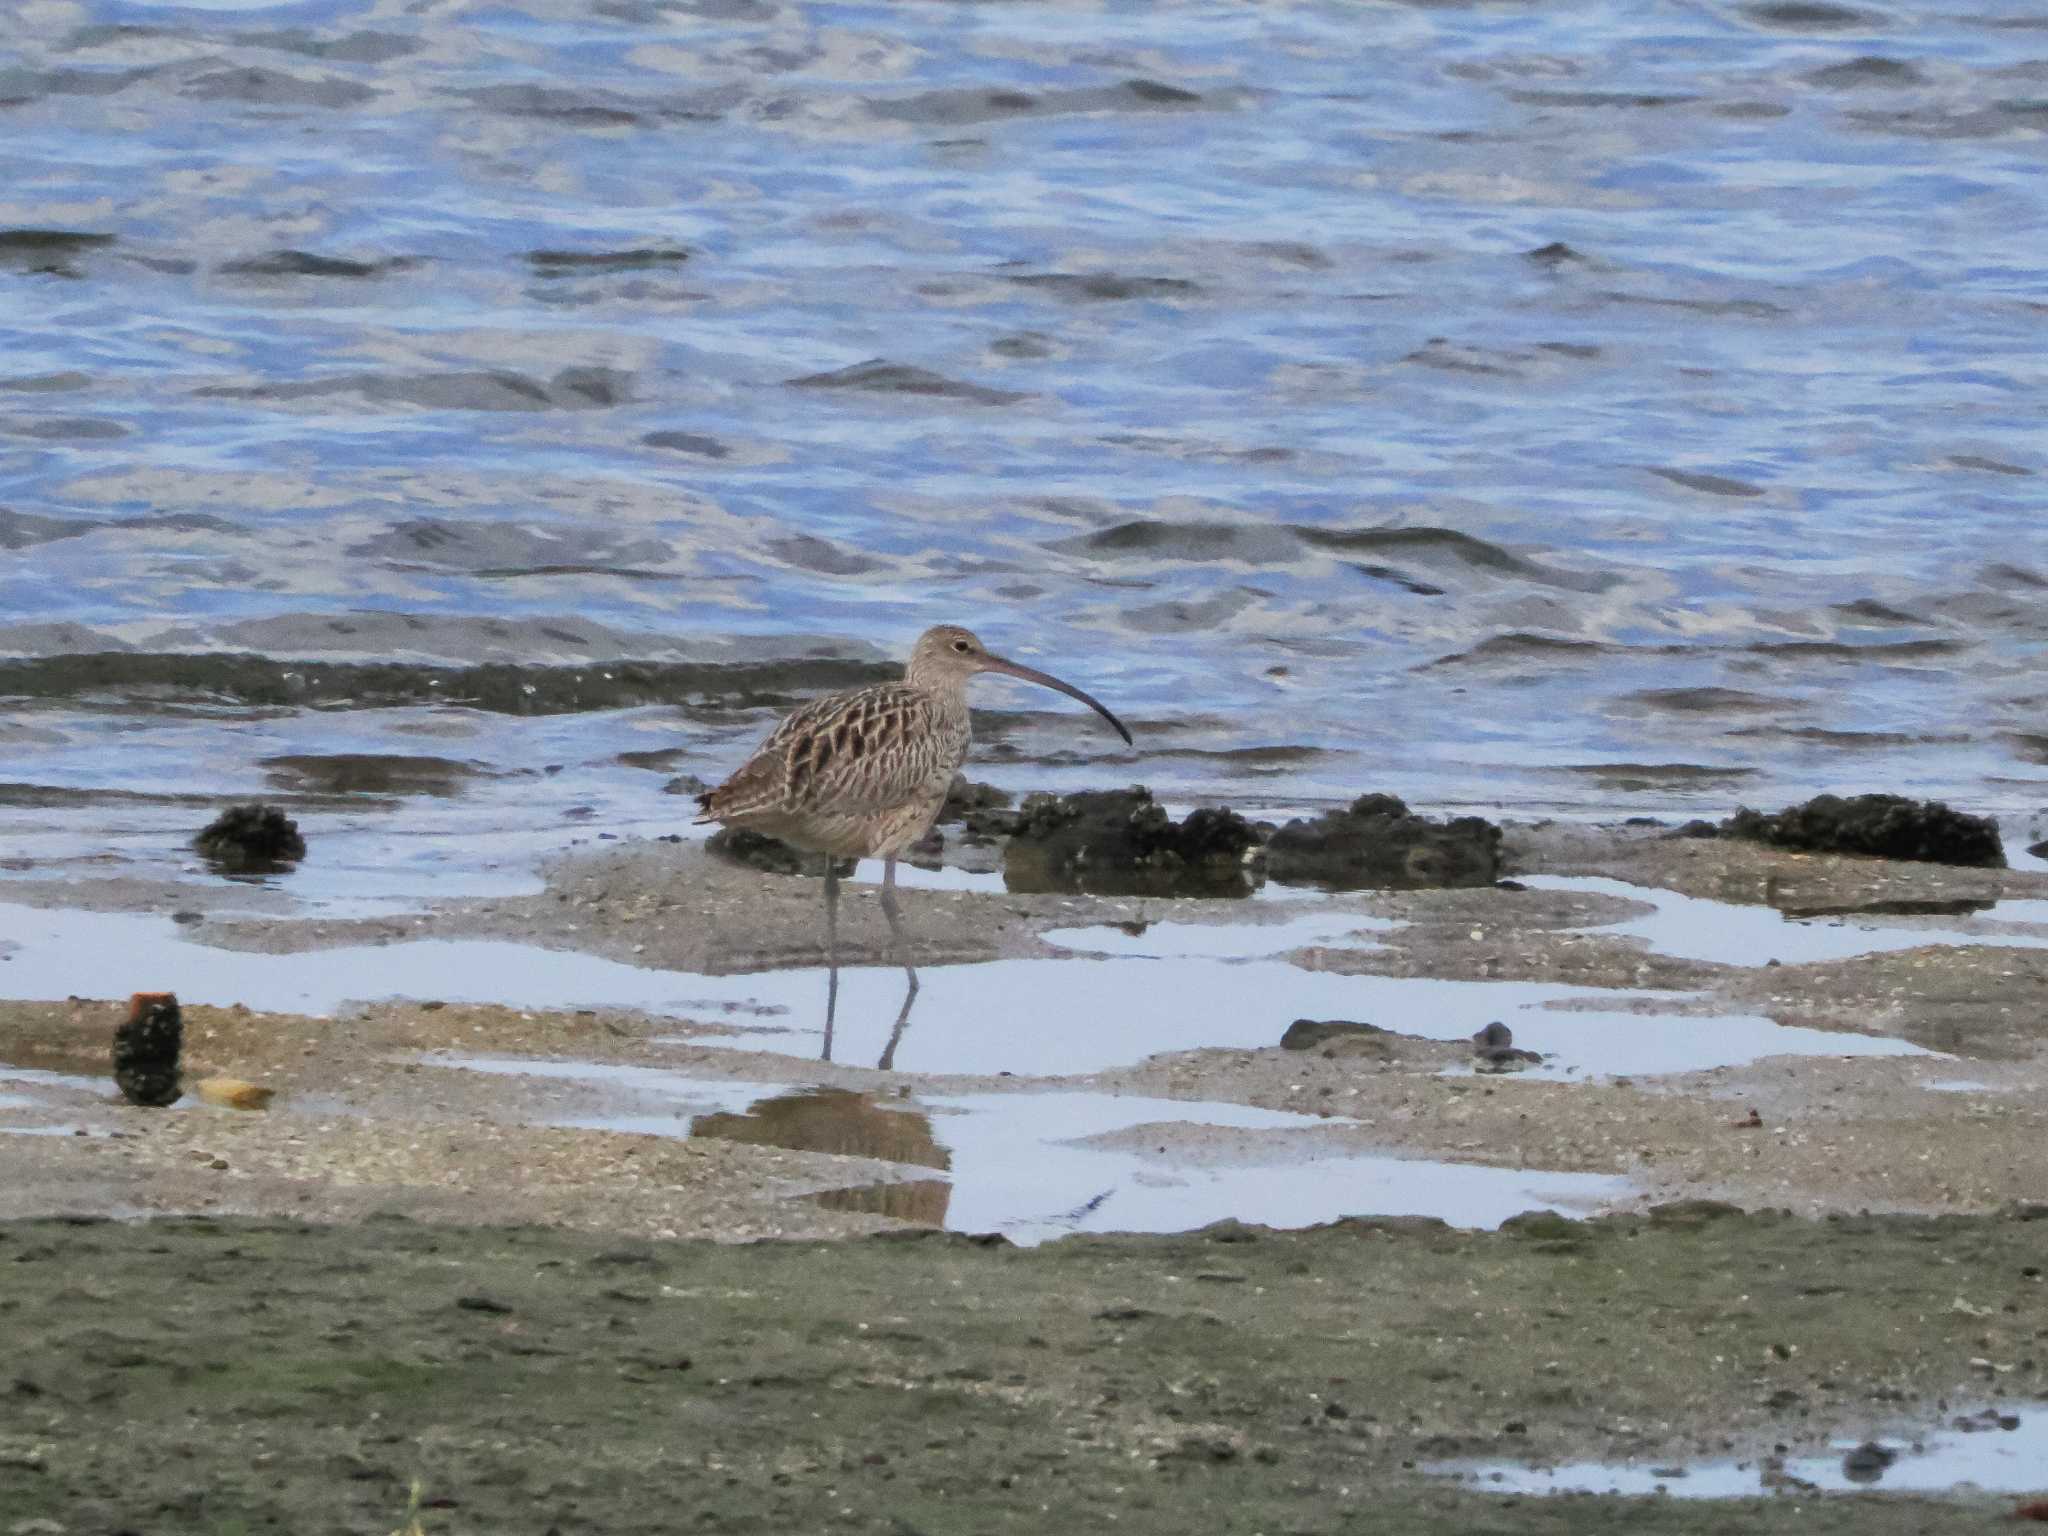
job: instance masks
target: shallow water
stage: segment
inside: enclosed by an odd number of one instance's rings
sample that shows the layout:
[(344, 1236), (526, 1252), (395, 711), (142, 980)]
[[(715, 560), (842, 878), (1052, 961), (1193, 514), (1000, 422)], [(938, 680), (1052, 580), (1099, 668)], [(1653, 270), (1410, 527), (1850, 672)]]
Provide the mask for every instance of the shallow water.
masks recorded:
[(2048, 902), (2022, 900), (1985, 903), (1968, 928), (1944, 926), (1934, 918), (1913, 926), (1885, 921), (1883, 914), (1800, 918), (1769, 906), (1722, 902), (1600, 877), (1531, 876), (1524, 882), (1533, 888), (1598, 893), (1651, 904), (1656, 910), (1647, 916), (1601, 925), (1584, 930), (1642, 939), (1653, 952), (1677, 958), (1743, 966), (1804, 964), (1928, 946), (2043, 947), (2048, 937), (1982, 927), (1979, 921), (1995, 924), (2040, 923)]
[[(730, 767), (767, 718), (662, 697), (575, 727), (412, 704), (360, 728), (316, 676), (340, 658), (614, 668), (624, 661), (894, 655), (931, 619), (970, 617), (996, 640), (1093, 687), (1139, 727), (1139, 756), (1051, 698), (992, 684), (986, 770), (1021, 788), (1102, 780), (1301, 800), (1387, 787), (1422, 803), (1713, 809), (1839, 787), (1934, 792), (2021, 818), (2037, 810), (2047, 755), (2033, 654), (2048, 631), (2048, 568), (2037, 530), (2043, 211), (2034, 189), (2048, 43), (2017, 0), (1877, 9), (1575, 0), (1544, 6), (952, 6), (688, 0), (66, 2), (15, 7), (0, 47), (0, 610), (0, 655), (243, 650), (296, 663), (274, 702), (219, 687), (65, 682), (0, 726), (6, 779), (203, 797), (262, 784), (259, 760), (359, 737), (378, 751), (450, 750), (507, 772), (559, 765), (501, 800), (468, 784), (482, 826), (548, 827), (586, 803), (610, 826), (660, 817), (654, 781), (610, 764), (623, 745), (681, 745), (705, 775)], [(170, 826), (120, 807), (111, 837), (137, 859), (178, 857)], [(100, 810), (0, 819), (7, 837), (100, 831)], [(456, 808), (412, 805), (402, 820), (462, 832)], [(421, 747), (451, 716), (468, 741)], [(134, 715), (139, 689), (179, 708)]]
[[(1885, 1435), (1873, 1441), (1841, 1440), (1829, 1455), (1788, 1458), (1773, 1462), (1743, 1461), (1658, 1465), (1578, 1463), (1540, 1469), (1503, 1463), (1432, 1468), (1502, 1492), (1660, 1494), (1683, 1498), (1736, 1498), (1772, 1492), (1793, 1496), (1806, 1492), (1942, 1492), (1971, 1486), (1986, 1492), (2021, 1493), (2048, 1490), (2048, 1414), (2002, 1406), (1961, 1420), (1979, 1426), (1966, 1430), (1951, 1427), (1906, 1438)], [(1997, 1426), (2001, 1415), (2018, 1419), (2012, 1430)], [(1873, 1443), (1894, 1459), (1860, 1449)]]
[[(998, 1231), (1024, 1244), (1076, 1232), (1180, 1232), (1229, 1217), (1294, 1228), (1354, 1214), (1432, 1216), (1462, 1227), (1492, 1227), (1520, 1211), (1539, 1208), (1588, 1212), (1627, 1195), (1627, 1180), (1602, 1176), (1494, 1168), (1350, 1153), (1300, 1139), (1325, 1134), (1345, 1121), (1222, 1103), (1065, 1091), (956, 1095), (929, 1093), (883, 1100), (837, 1088), (809, 1090), (697, 1078), (660, 1069), (568, 1061), (436, 1056), (435, 1065), (575, 1083), (631, 1098), (631, 1108), (565, 1116), (549, 1123), (659, 1135), (710, 1137), (892, 1161), (931, 1175), (826, 1193), (825, 1202), (963, 1231)], [(1189, 1126), (1225, 1132), (1192, 1154), (1185, 1139)], [(1162, 1144), (1150, 1153), (1138, 1132), (1156, 1129)]]
[[(1157, 1053), (1200, 1048), (1269, 1048), (1297, 1018), (1349, 1019), (1436, 1040), (1461, 1041), (1493, 1021), (1509, 1022), (1519, 1046), (1544, 1053), (1539, 1076), (1656, 1074), (1732, 1066), (1774, 1055), (1924, 1055), (1922, 1048), (1888, 1037), (1780, 1026), (1764, 1016), (1688, 1014), (1685, 997), (1548, 984), (1351, 975), (1295, 965), (1286, 954), (1303, 946), (1369, 942), (1375, 920), (1306, 912), (1269, 925), (1154, 924), (1135, 936), (1111, 927), (1053, 931), (1048, 940), (1074, 949), (1072, 958), (923, 967), (923, 985), (907, 1017), (902, 972), (891, 965), (842, 969), (831, 1059), (932, 1073), (1070, 1075), (1133, 1064)], [(486, 940), (426, 940), (278, 955), (226, 950), (189, 941), (167, 917), (0, 906), (0, 923), (16, 946), (0, 958), (0, 994), (28, 999), (71, 995), (83, 975), (103, 977), (108, 991), (172, 990), (186, 1001), (328, 1015), (349, 1002), (411, 997), (534, 1009), (609, 1006), (709, 1021), (730, 1032), (703, 1037), (706, 1046), (818, 1058), (826, 1053), (823, 967), (713, 976), (630, 965), (583, 953)]]

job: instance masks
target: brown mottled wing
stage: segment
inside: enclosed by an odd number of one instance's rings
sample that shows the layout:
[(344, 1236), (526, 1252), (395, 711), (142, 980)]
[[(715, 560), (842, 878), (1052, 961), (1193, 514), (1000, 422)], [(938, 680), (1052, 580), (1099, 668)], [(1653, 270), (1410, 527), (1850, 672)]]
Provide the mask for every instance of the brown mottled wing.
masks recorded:
[(835, 815), (862, 816), (898, 808), (919, 796), (937, 777), (948, 779), (966, 747), (965, 724), (948, 722), (933, 696), (898, 682), (826, 696), (793, 712), (725, 783), (699, 797), (705, 820), (728, 820), (759, 814), (798, 815), (829, 809)]

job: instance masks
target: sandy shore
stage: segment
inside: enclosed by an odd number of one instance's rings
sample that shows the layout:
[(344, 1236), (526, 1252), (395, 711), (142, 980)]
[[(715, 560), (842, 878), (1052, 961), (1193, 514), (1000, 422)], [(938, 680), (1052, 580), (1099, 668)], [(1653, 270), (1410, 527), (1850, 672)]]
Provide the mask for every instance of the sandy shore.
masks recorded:
[[(1414, 1529), (1598, 1529), (1605, 1519), (1419, 1479), (1415, 1464), (1471, 1456), (1749, 1455), (1939, 1415), (1938, 1403), (2038, 1395), (2047, 1323), (2032, 1202), (2048, 1194), (2048, 1072), (2038, 1025), (2048, 999), (2048, 875), (1805, 857), (1635, 828), (1515, 828), (1504, 887), (1228, 903), (917, 890), (907, 900), (927, 969), (1016, 959), (1077, 963), (1052, 931), (1291, 933), (1307, 914), (1330, 936), (1273, 960), (1301, 978), (1426, 977), (1598, 989), (1603, 1011), (1712, 1030), (1733, 1016), (1915, 1049), (1909, 1056), (1777, 1055), (1677, 1074), (1475, 1075), (1469, 1048), (1400, 1017), (1310, 1050), (1193, 1045), (1076, 1073), (897, 1072), (730, 1046), (759, 1021), (716, 1008), (524, 1007), (412, 997), (318, 1015), (193, 1004), (186, 1009), (188, 1080), (226, 1074), (277, 1090), (269, 1110), (135, 1110), (103, 1086), (116, 1002), (79, 997), (0, 1003), (0, 1062), (31, 1075), (0, 1083), (0, 1130), (67, 1129), (6, 1138), (0, 1246), (91, 1267), (86, 1290), (49, 1292), (55, 1328), (28, 1367), (40, 1420), (0, 1446), (0, 1490), (33, 1512), (137, 1511), (105, 1456), (57, 1448), (74, 1411), (60, 1340), (105, 1308), (153, 1372), (226, 1371), (192, 1411), (221, 1427), (282, 1407), (275, 1454), (297, 1470), (270, 1492), (221, 1471), (208, 1494), (289, 1521), (336, 1478), (305, 1461), (320, 1425), (360, 1393), (308, 1361), (335, 1328), (410, 1329), (385, 1370), (426, 1384), (473, 1372), (479, 1392), (521, 1392), (528, 1346), (581, 1359), (559, 1417), (613, 1434), (617, 1383), (716, 1433), (689, 1455), (765, 1527), (828, 1482), (855, 1529), (997, 1529), (1037, 1490), (1040, 1517), (1149, 1489), (1142, 1529), (1191, 1518), (1213, 1478), (1265, 1509), (1328, 1507), (1337, 1486), (1393, 1488)], [(1255, 1133), (1165, 1114), (1091, 1136), (1086, 1146), (1143, 1156), (1159, 1175), (1262, 1160), (1288, 1179), (1369, 1154), (1613, 1178), (1612, 1216), (1589, 1226), (1544, 1215), (1488, 1236), (1407, 1221), (1221, 1246), (1200, 1238), (1086, 1238), (1011, 1257), (953, 1240), (818, 1249), (805, 1243), (916, 1229), (945, 1210), (944, 1156), (901, 1106), (936, 1094), (1033, 1107), (1081, 1093), (1285, 1111), (1286, 1127)], [(203, 887), (118, 881), (15, 886), (15, 902), (190, 915), (181, 930), (221, 960), (442, 940), (506, 941), (707, 976), (818, 962), (816, 884), (724, 866), (693, 843), (620, 845), (555, 861), (541, 893), (347, 921), (222, 913)], [(358, 1519), (396, 1518), (412, 1470), (461, 1490), (464, 1527), (515, 1530), (484, 1486), (537, 1430), (459, 1411), (423, 1385), (385, 1451), (351, 1440)], [(1786, 954), (1709, 955), (1685, 898), (1807, 914), (1882, 907), (1888, 952), (1803, 960), (1827, 921), (1783, 925)], [(610, 1463), (569, 1425), (545, 1476), (565, 1515), (608, 1531), (659, 1528)], [(827, 1108), (793, 1131), (756, 1106), (697, 1136), (637, 1085), (636, 1068), (750, 1094), (802, 1089)], [(239, 1324), (178, 1298), (232, 1254), (264, 1256), (266, 1284), (296, 1297), (283, 1316)], [(927, 1393), (959, 1426), (926, 1434), (859, 1409), (875, 1390)], [(844, 926), (850, 964), (887, 963), (872, 890), (855, 891)], [(1941, 1529), (1969, 1506), (1890, 1503), (1857, 1529)], [(833, 1405), (779, 1457), (764, 1448), (795, 1397)], [(39, 1217), (203, 1214), (208, 1225), (47, 1227)], [(968, 1490), (976, 1434), (1008, 1446), (1004, 1484)], [(583, 1339), (617, 1312), (641, 1353), (583, 1358)], [(1630, 1530), (1718, 1528), (1674, 1505), (1624, 1522)], [(682, 1384), (642, 1360), (679, 1348), (706, 1361)], [(891, 1365), (861, 1340), (879, 1329), (909, 1351)], [(505, 1300), (511, 1312), (457, 1310), (458, 1291)], [(1748, 1530), (1790, 1518), (1782, 1499), (1743, 1516)], [(983, 1328), (961, 1285), (1017, 1326)], [(134, 1454), (176, 1465), (170, 1441), (146, 1436)], [(966, 1526), (936, 1518), (933, 1498), (978, 1511)], [(1720, 1341), (1674, 1376), (1657, 1361)], [(144, 1379), (108, 1364), (116, 1395)], [(414, 1301), (422, 1266), (449, 1268)], [(1325, 1403), (1371, 1403), (1343, 1421)]]
[[(890, 1072), (721, 1048), (732, 1026), (715, 1011), (681, 1019), (620, 1009), (549, 1010), (408, 1000), (351, 1008), (342, 1021), (198, 1006), (188, 1009), (188, 1074), (241, 1077), (280, 1090), (266, 1114), (152, 1114), (76, 1095), (80, 1123), (119, 1134), (40, 1140), (13, 1155), (38, 1169), (0, 1192), (9, 1215), (87, 1207), (351, 1216), (384, 1200), (421, 1215), (473, 1210), (469, 1195), (490, 1194), (490, 1219), (547, 1221), (671, 1236), (828, 1235), (875, 1223), (787, 1197), (889, 1175), (830, 1153), (537, 1126), (629, 1101), (613, 1089), (421, 1068), (427, 1052), (526, 1054), (886, 1094), (1087, 1090), (1245, 1104), (1337, 1118), (1316, 1137), (1324, 1152), (1368, 1151), (1628, 1177), (1642, 1202), (1700, 1195), (1815, 1214), (1868, 1208), (1976, 1212), (2048, 1192), (2048, 1106), (2038, 1024), (2048, 993), (2048, 924), (1963, 914), (1886, 916), (1890, 928), (1926, 927), (1928, 946), (1800, 964), (1732, 964), (1656, 953), (1640, 938), (1602, 930), (1651, 908), (1621, 893), (1534, 888), (1339, 895), (1306, 902), (1205, 902), (919, 890), (908, 899), (927, 964), (1062, 955), (1047, 930), (1155, 923), (1285, 924), (1304, 909), (1383, 920), (1366, 947), (1310, 947), (1292, 956), (1303, 971), (1502, 980), (1610, 989), (1659, 1017), (1761, 1015), (1784, 1025), (1897, 1038), (1939, 1055), (1773, 1058), (1703, 1072), (1569, 1081), (1444, 1074), (1470, 1052), (1376, 1018), (1386, 1036), (1312, 1050), (1172, 1050), (1101, 1071), (1024, 1077)], [(188, 929), (199, 942), (269, 955), (433, 939), (484, 938), (600, 954), (632, 965), (712, 974), (818, 962), (816, 883), (730, 867), (690, 844), (628, 845), (556, 861), (535, 897), (445, 903), (419, 916), (352, 921), (206, 920)], [(1665, 839), (1631, 830), (1534, 828), (1514, 836), (1517, 876), (1591, 875), (1691, 897), (1772, 899), (1790, 911), (2040, 898), (2048, 876), (1791, 855), (1740, 844)], [(113, 1003), (0, 1004), (0, 1061), (73, 1073), (103, 1073)], [(854, 891), (843, 927), (849, 965), (886, 964), (886, 935), (870, 889)], [(189, 906), (191, 896), (110, 885), (87, 893), (109, 907)], [(1197, 1158), (1225, 1133), (1190, 1124), (1171, 1128), (1173, 1154)]]

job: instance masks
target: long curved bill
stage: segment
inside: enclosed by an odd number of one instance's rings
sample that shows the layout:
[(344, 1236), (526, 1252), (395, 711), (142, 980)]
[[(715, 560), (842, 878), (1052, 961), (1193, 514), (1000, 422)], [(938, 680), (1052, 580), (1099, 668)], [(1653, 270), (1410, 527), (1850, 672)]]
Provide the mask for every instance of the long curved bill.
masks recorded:
[(984, 670), (1010, 676), (1063, 693), (1085, 704), (1109, 722), (1129, 746), (1134, 744), (1130, 731), (1108, 708), (1083, 690), (1042, 671), (999, 657), (989, 656), (984, 663)]

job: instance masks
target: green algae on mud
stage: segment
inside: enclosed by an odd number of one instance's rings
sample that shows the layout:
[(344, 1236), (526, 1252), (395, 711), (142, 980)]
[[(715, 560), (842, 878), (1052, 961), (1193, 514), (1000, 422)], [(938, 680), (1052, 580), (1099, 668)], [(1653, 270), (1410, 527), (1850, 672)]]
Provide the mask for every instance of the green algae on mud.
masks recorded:
[(1979, 1529), (2004, 1500), (1781, 1496), (1741, 1502), (1511, 1497), (1429, 1479), (1419, 1467), (1446, 1458), (1664, 1457), (1756, 1451), (1922, 1420), (1941, 1401), (2040, 1396), (2048, 1301), (2040, 1275), (2044, 1207), (1985, 1217), (1859, 1217), (1817, 1222), (1698, 1204), (1582, 1223), (1541, 1215), (1483, 1235), (1423, 1222), (1358, 1220), (1292, 1234), (1228, 1225), (1174, 1238), (1080, 1238), (1029, 1251), (926, 1233), (847, 1243), (645, 1244), (551, 1229), (446, 1229), (381, 1218), (346, 1227), (208, 1219), (0, 1224), (9, 1413), (0, 1433), (0, 1509), (79, 1530), (363, 1532), (399, 1524), (413, 1477), (426, 1484), (428, 1531), (1037, 1531), (1056, 1527), (1218, 1531), (1927, 1531)]

